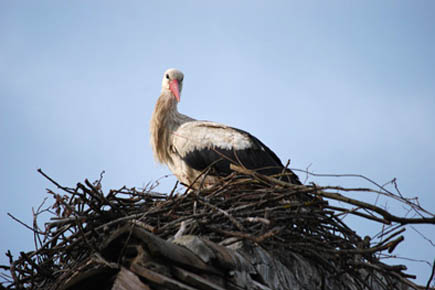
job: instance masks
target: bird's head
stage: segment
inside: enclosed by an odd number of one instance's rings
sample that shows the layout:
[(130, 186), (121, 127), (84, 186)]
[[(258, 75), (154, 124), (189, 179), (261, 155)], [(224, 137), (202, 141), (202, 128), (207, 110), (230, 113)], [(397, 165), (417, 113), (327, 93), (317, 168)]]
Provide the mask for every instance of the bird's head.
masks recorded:
[(164, 73), (162, 81), (162, 93), (168, 94), (169, 95), (173, 97), (175, 97), (176, 101), (179, 102), (183, 84), (183, 80), (184, 76), (182, 72), (176, 69), (169, 69)]

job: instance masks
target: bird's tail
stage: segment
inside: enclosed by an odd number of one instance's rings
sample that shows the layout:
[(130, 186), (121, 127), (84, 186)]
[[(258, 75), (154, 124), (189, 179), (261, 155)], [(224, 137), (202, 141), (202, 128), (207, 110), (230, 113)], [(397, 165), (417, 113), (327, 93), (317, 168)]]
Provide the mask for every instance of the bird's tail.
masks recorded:
[(283, 176), (282, 176), (281, 180), (297, 185), (302, 185), (301, 180), (300, 182), (299, 178), (294, 172), (287, 168), (284, 168), (283, 172)]
[(287, 168), (283, 167), (279, 166), (281, 167), (277, 167), (265, 168), (257, 170), (257, 172), (264, 175), (273, 176), (282, 181), (297, 185), (303, 185), (300, 181), (298, 176), (291, 170)]

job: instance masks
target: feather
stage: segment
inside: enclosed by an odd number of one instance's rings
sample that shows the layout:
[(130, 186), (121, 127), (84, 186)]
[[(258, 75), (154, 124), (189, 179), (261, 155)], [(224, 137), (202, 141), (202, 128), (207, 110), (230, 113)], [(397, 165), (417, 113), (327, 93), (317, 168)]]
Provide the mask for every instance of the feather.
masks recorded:
[[(173, 134), (172, 139), (174, 150), (186, 164), (197, 171), (201, 171), (212, 165), (212, 169), (211, 174), (219, 176), (225, 176), (231, 173), (230, 164), (235, 164), (260, 173), (268, 175), (275, 175), (283, 172), (284, 167), (275, 153), (254, 136), (245, 131), (216, 123), (207, 121), (193, 121), (182, 124)], [(293, 177), (289, 182), (296, 183), (300, 183), (298, 179)]]
[(154, 110), (150, 125), (151, 143), (156, 160), (167, 165), (182, 184), (189, 185), (195, 181), (200, 173), (207, 168), (212, 169), (206, 179), (205, 184), (213, 184), (220, 176), (226, 176), (232, 172), (230, 165), (235, 164), (268, 175), (276, 175), (284, 172), (288, 174), (282, 179), (295, 184), (301, 184), (297, 176), (291, 170), (285, 169), (277, 155), (258, 139), (245, 131), (210, 121), (198, 121), (178, 112), (177, 105), (180, 99), (184, 75), (179, 70), (170, 69), (165, 72), (162, 82), (162, 91)]

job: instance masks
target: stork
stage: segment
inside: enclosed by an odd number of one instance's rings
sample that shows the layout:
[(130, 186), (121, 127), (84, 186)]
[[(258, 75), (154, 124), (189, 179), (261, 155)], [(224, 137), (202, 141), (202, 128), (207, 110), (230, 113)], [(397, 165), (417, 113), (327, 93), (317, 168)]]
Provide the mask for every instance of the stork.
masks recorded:
[(167, 165), (181, 183), (194, 188), (199, 186), (198, 177), (204, 170), (209, 169), (208, 173), (202, 182), (209, 185), (215, 183), (220, 178), (228, 175), (232, 172), (231, 163), (267, 175), (281, 175), (282, 180), (295, 184), (301, 184), (297, 175), (284, 167), (277, 155), (258, 139), (245, 131), (214, 122), (197, 120), (178, 112), (177, 105), (180, 101), (180, 97), (183, 85), (184, 74), (176, 69), (170, 69), (165, 72), (163, 77), (161, 94), (155, 106), (150, 124), (151, 144), (155, 159), (159, 162)]

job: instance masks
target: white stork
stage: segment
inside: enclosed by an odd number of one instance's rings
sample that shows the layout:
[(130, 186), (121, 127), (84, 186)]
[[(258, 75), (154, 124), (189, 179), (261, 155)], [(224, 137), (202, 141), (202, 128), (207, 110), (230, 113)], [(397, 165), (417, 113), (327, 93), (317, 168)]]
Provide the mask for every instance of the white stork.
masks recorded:
[[(226, 176), (232, 172), (229, 164), (233, 163), (266, 175), (273, 175), (285, 172), (284, 180), (296, 184), (301, 184), (297, 175), (284, 167), (279, 158), (265, 145), (255, 137), (245, 131), (214, 122), (196, 120), (178, 112), (177, 105), (180, 100), (184, 75), (180, 70), (170, 69), (165, 72), (163, 77), (161, 94), (157, 101), (150, 123), (151, 143), (155, 158), (158, 162), (166, 164), (182, 184), (189, 186), (196, 181), (198, 176), (204, 169), (211, 168), (204, 184), (214, 184), (219, 177)], [(199, 187), (197, 183), (193, 187)]]

